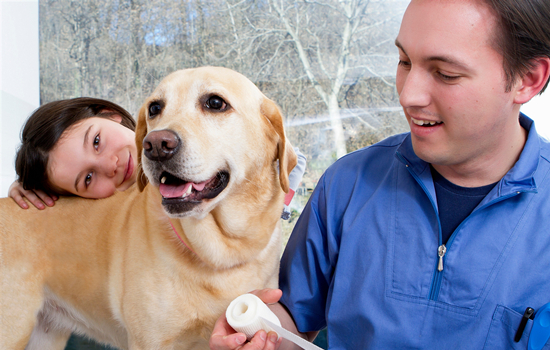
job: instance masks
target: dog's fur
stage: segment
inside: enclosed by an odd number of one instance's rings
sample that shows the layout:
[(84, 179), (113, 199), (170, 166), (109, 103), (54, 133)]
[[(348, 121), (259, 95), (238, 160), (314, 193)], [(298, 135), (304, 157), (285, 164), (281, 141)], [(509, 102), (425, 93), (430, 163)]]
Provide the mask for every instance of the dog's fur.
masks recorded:
[[(288, 191), (288, 173), (296, 164), (296, 156), (285, 137), (281, 114), (273, 102), (265, 97), (248, 79), (229, 69), (206, 67), (175, 72), (165, 78), (140, 110), (136, 134), (136, 141), (142, 164), (137, 186), (101, 201), (69, 197), (59, 199), (54, 207), (42, 211), (34, 209), (22, 210), (9, 198), (0, 199), (0, 349), (62, 349), (73, 331), (122, 349), (206, 349), (213, 324), (234, 297), (254, 289), (276, 286), (281, 244), (279, 219), (282, 208), (284, 192)], [(229, 180), (224, 190), (214, 198), (192, 201), (162, 199), (158, 187), (163, 171), (198, 184), (225, 172)], [(143, 138), (157, 130), (172, 130), (180, 141), (178, 151), (169, 159), (145, 157), (142, 148)], [(228, 107), (217, 110), (208, 107), (211, 96), (220, 96)]]

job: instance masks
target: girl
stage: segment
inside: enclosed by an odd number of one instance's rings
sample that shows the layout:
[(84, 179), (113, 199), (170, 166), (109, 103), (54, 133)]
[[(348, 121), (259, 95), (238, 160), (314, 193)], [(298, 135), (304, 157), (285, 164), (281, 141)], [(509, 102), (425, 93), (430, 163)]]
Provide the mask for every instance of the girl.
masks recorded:
[(137, 151), (134, 138), (135, 121), (128, 112), (118, 105), (105, 100), (84, 97), (52, 102), (39, 107), (28, 119), (22, 132), (22, 143), (16, 155), (16, 172), (19, 179), (10, 186), (9, 195), (23, 208), (29, 208), (24, 196), (39, 209), (45, 209), (44, 205), (53, 206), (59, 195), (75, 195), (87, 198), (102, 198), (109, 197), (117, 191), (124, 191), (136, 181)]

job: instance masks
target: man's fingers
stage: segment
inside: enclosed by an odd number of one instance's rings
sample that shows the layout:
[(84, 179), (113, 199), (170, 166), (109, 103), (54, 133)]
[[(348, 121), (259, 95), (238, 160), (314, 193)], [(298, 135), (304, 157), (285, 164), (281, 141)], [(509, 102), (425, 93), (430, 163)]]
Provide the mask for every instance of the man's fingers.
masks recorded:
[(266, 344), (264, 348), (264, 350), (273, 350), (277, 349), (280, 345), (282, 341), (283, 338), (279, 337), (278, 336), (276, 332), (270, 331), (267, 335), (267, 339)]
[(209, 344), (211, 350), (224, 350), (228, 349), (232, 350), (240, 348), (246, 341), (246, 336), (241, 333), (235, 333), (228, 335), (216, 334), (212, 334)]
[(263, 330), (259, 330), (254, 336), (242, 349), (243, 350), (270, 350), (264, 346), (266, 346), (267, 335), (265, 331)]
[(282, 295), (282, 291), (279, 289), (264, 289), (260, 290), (255, 290), (250, 293), (253, 294), (259, 297), (264, 303), (269, 304), (270, 304), (278, 302)]
[(227, 322), (225, 315), (225, 314), (219, 317), (215, 324), (209, 343), (210, 349), (215, 350), (232, 349), (236, 349), (246, 342), (246, 336), (241, 333), (236, 333)]
[(241, 350), (274, 350), (278, 349), (282, 341), (282, 337), (278, 339), (278, 334), (272, 331), (267, 334), (264, 330), (259, 330), (254, 336)]

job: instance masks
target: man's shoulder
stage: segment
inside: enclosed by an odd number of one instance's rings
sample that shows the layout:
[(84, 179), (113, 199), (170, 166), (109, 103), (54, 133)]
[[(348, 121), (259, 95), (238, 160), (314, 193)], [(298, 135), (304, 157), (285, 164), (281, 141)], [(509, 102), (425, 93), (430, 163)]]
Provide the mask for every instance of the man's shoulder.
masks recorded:
[(355, 176), (366, 171), (373, 175), (372, 170), (376, 169), (380, 170), (390, 168), (396, 160), (395, 154), (398, 149), (406, 140), (409, 133), (404, 133), (391, 136), (377, 143), (357, 150), (349, 153), (339, 159), (326, 170), (325, 175), (333, 179), (340, 179), (343, 177)]
[(409, 133), (403, 133), (401, 134), (396, 134), (376, 143), (349, 153), (338, 160), (334, 165), (336, 166), (340, 163), (346, 163), (357, 164), (357, 162), (365, 161), (374, 158), (378, 161), (384, 161), (388, 160), (387, 156), (391, 155), (393, 160), (393, 156), (397, 150), (403, 143), (406, 139)]
[(540, 150), (540, 154), (542, 158), (548, 162), (550, 162), (550, 140), (541, 136), (540, 137), (540, 143), (541, 145)]

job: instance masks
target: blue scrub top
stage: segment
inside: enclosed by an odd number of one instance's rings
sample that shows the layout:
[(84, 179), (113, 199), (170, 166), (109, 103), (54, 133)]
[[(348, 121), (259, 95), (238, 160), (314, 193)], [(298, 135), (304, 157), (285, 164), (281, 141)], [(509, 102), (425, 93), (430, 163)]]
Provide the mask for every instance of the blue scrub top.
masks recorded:
[(446, 245), (442, 271), (438, 271), (438, 248), (442, 243), (435, 190), (429, 165), (417, 157), (413, 151), (409, 133), (394, 136), (374, 145), (351, 153), (337, 161), (323, 175), (292, 233), (281, 262), (280, 287), (283, 291), (282, 302), (291, 313), (300, 331), (315, 331), (327, 327), (329, 349), (525, 349), (532, 324), (530, 319), (519, 343), (512, 341), (526, 307), (538, 308), (550, 301), (550, 145), (536, 133), (532, 120), (520, 115), (521, 125), (530, 133), (519, 160), (453, 233)]

